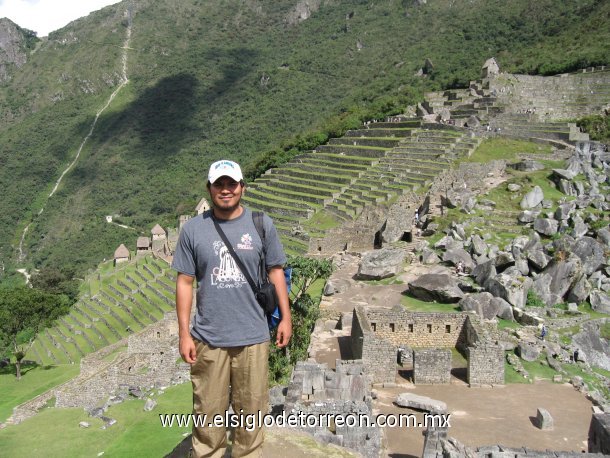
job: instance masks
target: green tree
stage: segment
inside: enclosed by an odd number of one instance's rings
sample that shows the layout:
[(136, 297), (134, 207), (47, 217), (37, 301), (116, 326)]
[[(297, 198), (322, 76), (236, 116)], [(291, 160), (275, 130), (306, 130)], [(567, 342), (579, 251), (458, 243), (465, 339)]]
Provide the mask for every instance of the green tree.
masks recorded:
[(74, 279), (74, 270), (69, 268), (61, 268), (61, 269), (49, 266), (47, 266), (42, 268), (37, 272), (32, 275), (31, 283), (34, 288), (39, 289), (52, 294), (64, 294), (73, 302), (75, 302), (78, 296), (78, 280)]
[[(312, 285), (318, 280), (328, 278), (332, 272), (332, 264), (329, 260), (308, 258), (299, 256), (289, 258), (288, 264), (292, 267), (292, 285), (290, 294), (293, 330), (293, 334), (289, 345), (284, 349), (280, 349), (274, 346), (270, 346), (269, 363), (269, 377), (270, 383), (282, 383), (286, 382), (296, 362), (307, 358), (307, 349), (309, 345), (312, 331), (316, 321), (319, 317), (319, 300), (312, 298), (310, 294)], [(273, 335), (271, 341), (275, 341), (275, 335)]]
[(52, 324), (55, 319), (66, 313), (69, 307), (68, 302), (65, 297), (26, 287), (17, 287), (15, 288), (0, 288), (0, 354), (12, 354), (15, 358), (16, 375), (17, 379), (21, 379), (21, 363), (39, 331)]

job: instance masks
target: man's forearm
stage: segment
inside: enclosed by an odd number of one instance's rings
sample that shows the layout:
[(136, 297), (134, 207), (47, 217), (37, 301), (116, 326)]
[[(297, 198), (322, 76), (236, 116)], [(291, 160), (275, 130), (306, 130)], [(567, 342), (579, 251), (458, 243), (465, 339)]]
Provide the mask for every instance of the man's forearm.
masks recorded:
[(283, 270), (281, 267), (274, 267), (268, 272), (269, 280), (274, 284), (279, 302), (279, 306), (283, 320), (285, 319), (291, 321), (291, 314), (289, 305), (289, 301), (287, 288)]
[(176, 310), (180, 336), (187, 335), (189, 334), (190, 317), (192, 304), (193, 278), (183, 274), (179, 274), (176, 283)]

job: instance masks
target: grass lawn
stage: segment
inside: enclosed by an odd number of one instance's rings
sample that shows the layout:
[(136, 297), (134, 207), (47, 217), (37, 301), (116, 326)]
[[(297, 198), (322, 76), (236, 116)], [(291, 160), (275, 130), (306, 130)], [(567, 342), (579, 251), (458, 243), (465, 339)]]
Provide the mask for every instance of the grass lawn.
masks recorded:
[[(191, 383), (186, 383), (168, 389), (163, 395), (157, 398), (158, 405), (150, 412), (143, 411), (144, 400), (130, 400), (109, 408), (105, 415), (117, 420), (116, 424), (105, 430), (100, 429), (103, 423), (100, 419), (90, 417), (80, 408), (61, 409), (53, 408), (45, 409), (35, 416), (18, 425), (8, 427), (0, 432), (0, 456), (26, 456), (71, 457), (96, 456), (103, 451), (105, 456), (162, 457), (169, 453), (183, 438), (184, 433), (190, 433), (190, 428), (171, 427), (162, 428), (158, 414), (173, 413), (190, 413), (192, 408)], [(78, 427), (82, 420), (91, 424), (89, 428)]]
[(553, 377), (557, 372), (546, 364), (542, 363), (542, 360), (535, 361), (531, 362), (520, 360), (524, 368), (529, 374), (529, 378), (522, 377), (512, 366), (505, 362), (505, 384), (514, 383), (531, 383), (535, 379), (546, 379), (552, 381)]
[(517, 329), (521, 327), (521, 325), (515, 321), (512, 321), (498, 318), (498, 322), (498, 326), (497, 324), (498, 329)]
[(401, 304), (405, 306), (409, 311), (428, 312), (434, 312), (449, 313), (458, 312), (459, 310), (456, 304), (446, 304), (434, 302), (426, 302), (404, 294), (401, 300)]
[(533, 154), (550, 154), (552, 150), (551, 145), (545, 145), (527, 141), (507, 139), (505, 138), (492, 138), (482, 142), (469, 158), (464, 158), (458, 162), (478, 162), (482, 163), (500, 159), (509, 160), (517, 160), (517, 155), (522, 153)]
[[(20, 404), (29, 400), (53, 387), (57, 386), (78, 375), (80, 369), (78, 364), (72, 365), (42, 366), (28, 366), (22, 367), (22, 376), (20, 380), (16, 380), (14, 366), (13, 365), (0, 369), (0, 422), (5, 421), (12, 413), (13, 408)], [(12, 456), (4, 454), (0, 451), (0, 456)]]

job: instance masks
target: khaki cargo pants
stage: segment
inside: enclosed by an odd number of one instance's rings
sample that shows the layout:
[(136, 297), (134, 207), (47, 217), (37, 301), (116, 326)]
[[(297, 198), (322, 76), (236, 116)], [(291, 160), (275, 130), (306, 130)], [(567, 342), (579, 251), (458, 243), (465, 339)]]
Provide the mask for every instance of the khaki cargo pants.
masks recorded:
[[(195, 340), (197, 352), (197, 361), (191, 368), (191, 378), (193, 389), (193, 414), (207, 414), (206, 423), (212, 421), (215, 414), (224, 416), (229, 407), (229, 386), (231, 393), (231, 404), (235, 413), (240, 413), (242, 408), (244, 414), (257, 414), (260, 410), (263, 415), (267, 413), (268, 403), (268, 362), (269, 342), (240, 347), (224, 348), (213, 347)], [(207, 457), (220, 458), (224, 456), (227, 445), (226, 424), (221, 426), (203, 427), (193, 427), (192, 444), (194, 457)], [(251, 431), (239, 427), (235, 429), (231, 457), (262, 457), (262, 448), (264, 433), (262, 428), (257, 428)]]

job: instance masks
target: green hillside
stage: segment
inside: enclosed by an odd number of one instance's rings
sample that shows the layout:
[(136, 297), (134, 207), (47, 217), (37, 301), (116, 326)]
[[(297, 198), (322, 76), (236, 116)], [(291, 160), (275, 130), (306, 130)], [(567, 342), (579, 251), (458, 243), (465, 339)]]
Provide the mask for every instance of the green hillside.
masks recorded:
[[(147, 233), (155, 222), (173, 226), (179, 214), (191, 212), (204, 190), (204, 178), (210, 162), (228, 156), (249, 165), (264, 153), (297, 142), (313, 131), (334, 132), (336, 126), (400, 111), (405, 105), (420, 100), (424, 91), (466, 84), (477, 77), (483, 60), (496, 55), (504, 70), (550, 73), (572, 70), (582, 66), (607, 63), (610, 52), (610, 5), (603, 1), (476, 1), (430, 0), (421, 6), (410, 0), (324, 2), (309, 19), (292, 25), (287, 19), (297, 2), (284, 0), (203, 2), (199, 0), (141, 0), (116, 4), (74, 22), (40, 42), (28, 56), (28, 62), (0, 87), (0, 184), (4, 192), (0, 204), (0, 255), (7, 273), (17, 266), (18, 246), (24, 227), (33, 220), (24, 240), (25, 266), (65, 266), (90, 267), (109, 256), (119, 243), (133, 244), (138, 233)], [(126, 53), (128, 82), (100, 117), (75, 166), (65, 176), (57, 192), (46, 202), (54, 183), (73, 158), (90, 129), (96, 115), (122, 81), (122, 53)], [(426, 79), (414, 75), (428, 57), (435, 67)], [(135, 230), (105, 223), (105, 214)], [(131, 38), (128, 49), (122, 49), (131, 23)]]

